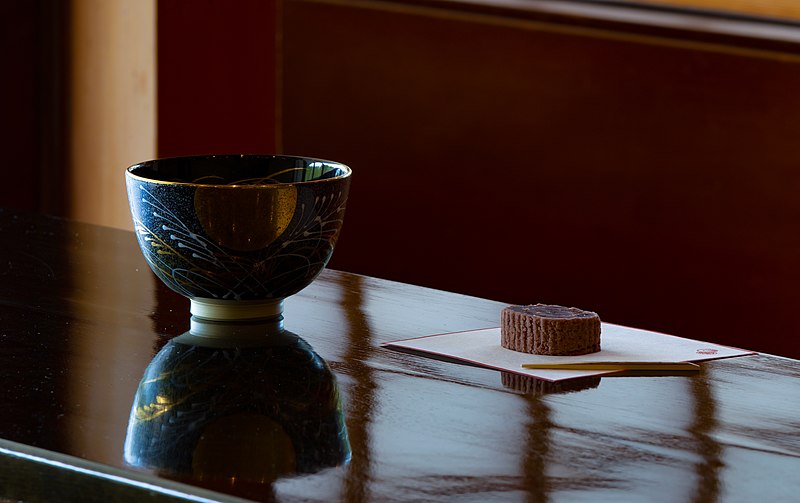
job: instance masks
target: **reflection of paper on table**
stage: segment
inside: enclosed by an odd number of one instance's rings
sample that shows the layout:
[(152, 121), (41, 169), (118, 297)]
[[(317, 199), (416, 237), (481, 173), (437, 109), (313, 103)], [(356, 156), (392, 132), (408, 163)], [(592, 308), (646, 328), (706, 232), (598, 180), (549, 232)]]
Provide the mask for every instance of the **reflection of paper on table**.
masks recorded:
[(451, 333), (390, 342), (384, 346), (443, 356), (494, 369), (532, 376), (551, 381), (614, 373), (620, 371), (596, 370), (579, 370), (524, 369), (520, 366), (525, 363), (585, 362), (600, 361), (631, 362), (653, 361), (666, 362), (698, 361), (754, 354), (754, 352), (638, 329), (602, 323), (600, 352), (578, 356), (546, 356), (523, 353), (506, 349), (500, 346), (500, 328)]

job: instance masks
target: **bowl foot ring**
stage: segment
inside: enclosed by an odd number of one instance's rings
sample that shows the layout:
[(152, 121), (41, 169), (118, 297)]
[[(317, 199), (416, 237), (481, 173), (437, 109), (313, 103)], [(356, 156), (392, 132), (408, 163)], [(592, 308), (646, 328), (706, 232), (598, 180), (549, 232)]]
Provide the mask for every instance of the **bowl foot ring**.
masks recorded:
[(257, 320), (264, 320), (276, 318), (282, 316), (284, 299), (278, 299), (247, 301), (238, 301), (194, 298), (190, 300), (190, 311), (193, 316), (208, 320), (232, 321)]

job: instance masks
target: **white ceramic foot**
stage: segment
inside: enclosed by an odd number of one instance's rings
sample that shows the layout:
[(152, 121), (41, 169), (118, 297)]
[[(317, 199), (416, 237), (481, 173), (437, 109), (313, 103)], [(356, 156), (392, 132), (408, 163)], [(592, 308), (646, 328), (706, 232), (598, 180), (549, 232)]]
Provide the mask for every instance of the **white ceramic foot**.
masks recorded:
[(194, 298), (191, 302), (190, 312), (193, 316), (208, 320), (231, 321), (262, 320), (274, 318), (281, 316), (283, 311), (283, 299), (277, 299), (265, 301), (240, 301)]

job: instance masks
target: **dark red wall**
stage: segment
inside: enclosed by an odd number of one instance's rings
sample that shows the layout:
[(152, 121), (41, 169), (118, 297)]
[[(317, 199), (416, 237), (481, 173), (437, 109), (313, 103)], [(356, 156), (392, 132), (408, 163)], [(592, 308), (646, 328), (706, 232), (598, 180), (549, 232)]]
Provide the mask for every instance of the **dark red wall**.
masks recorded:
[(276, 29), (277, 5), (275, 1), (243, 0), (228, 2), (212, 0), (160, 0), (158, 6), (158, 157), (215, 153), (273, 153), (276, 148)]
[[(753, 41), (720, 40), (714, 48), (686, 41), (683, 32), (644, 41), (618, 29), (579, 34), (547, 20), (529, 30), (517, 27), (511, 12), (505, 24), (426, 10), (366, 9), (349, 4), (297, 0), (284, 4), (283, 133), (285, 150), (344, 162), (354, 169), (344, 228), (331, 264), (333, 268), (515, 303), (556, 303), (596, 310), (605, 321), (800, 358), (798, 303), (800, 278), (800, 158), (796, 139), (800, 126), (800, 45), (777, 56), (744, 51)], [(309, 67), (320, 77), (308, 79)]]
[[(275, 2), (160, 0), (159, 5), (159, 155), (285, 151), (339, 160), (355, 168), (345, 229), (331, 264), (334, 268), (516, 303), (553, 302), (596, 310), (608, 321), (794, 357), (800, 356), (795, 292), (800, 276), (797, 188), (800, 161), (794, 145), (800, 112), (800, 46), (776, 44), (761, 57), (764, 41), (718, 39), (707, 47), (704, 33), (686, 43), (684, 33), (653, 32), (653, 40), (637, 36), (637, 27), (576, 34), (547, 18), (547, 29), (517, 30), (516, 24), (468, 22), (462, 17), (347, 4), (295, 1), (283, 3), (280, 16)], [(278, 17), (283, 41), (276, 45)]]
[(2, 112), (0, 116), (0, 146), (7, 183), (0, 184), (0, 206), (32, 210), (38, 209), (40, 202), (39, 192), (40, 178), (39, 172), (42, 132), (43, 99), (42, 80), (42, 39), (39, 35), (42, 27), (42, 9), (39, 3), (26, 0), (7, 0), (0, 3), (0, 60), (3, 64), (4, 74), (0, 81), (0, 95), (2, 99)]

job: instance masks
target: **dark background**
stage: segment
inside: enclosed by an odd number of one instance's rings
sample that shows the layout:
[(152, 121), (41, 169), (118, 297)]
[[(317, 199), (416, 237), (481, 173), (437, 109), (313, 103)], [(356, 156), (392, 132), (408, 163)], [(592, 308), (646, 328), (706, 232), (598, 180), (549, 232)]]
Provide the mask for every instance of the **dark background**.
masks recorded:
[[(596, 310), (603, 320), (800, 358), (800, 320), (796, 315), (800, 262), (800, 155), (795, 137), (800, 125), (800, 29), (792, 23), (750, 20), (750, 34), (734, 31), (728, 19), (694, 14), (687, 26), (667, 25), (658, 9), (633, 22), (591, 16), (557, 13), (536, 6), (510, 8), (425, 2), (330, 4), (301, 0), (224, 2), (164, 0), (158, 3), (158, 156), (206, 153), (277, 152), (331, 158), (351, 165), (355, 173), (344, 231), (330, 267), (513, 303), (558, 303)], [(3, 60), (12, 78), (0, 79), (5, 108), (2, 123), (5, 180), (0, 189), (0, 205), (69, 216), (69, 197), (60, 186), (66, 167), (63, 134), (69, 123), (63, 96), (69, 85), (69, 48), (64, 45), (68, 4), (14, 0), (0, 3)]]

